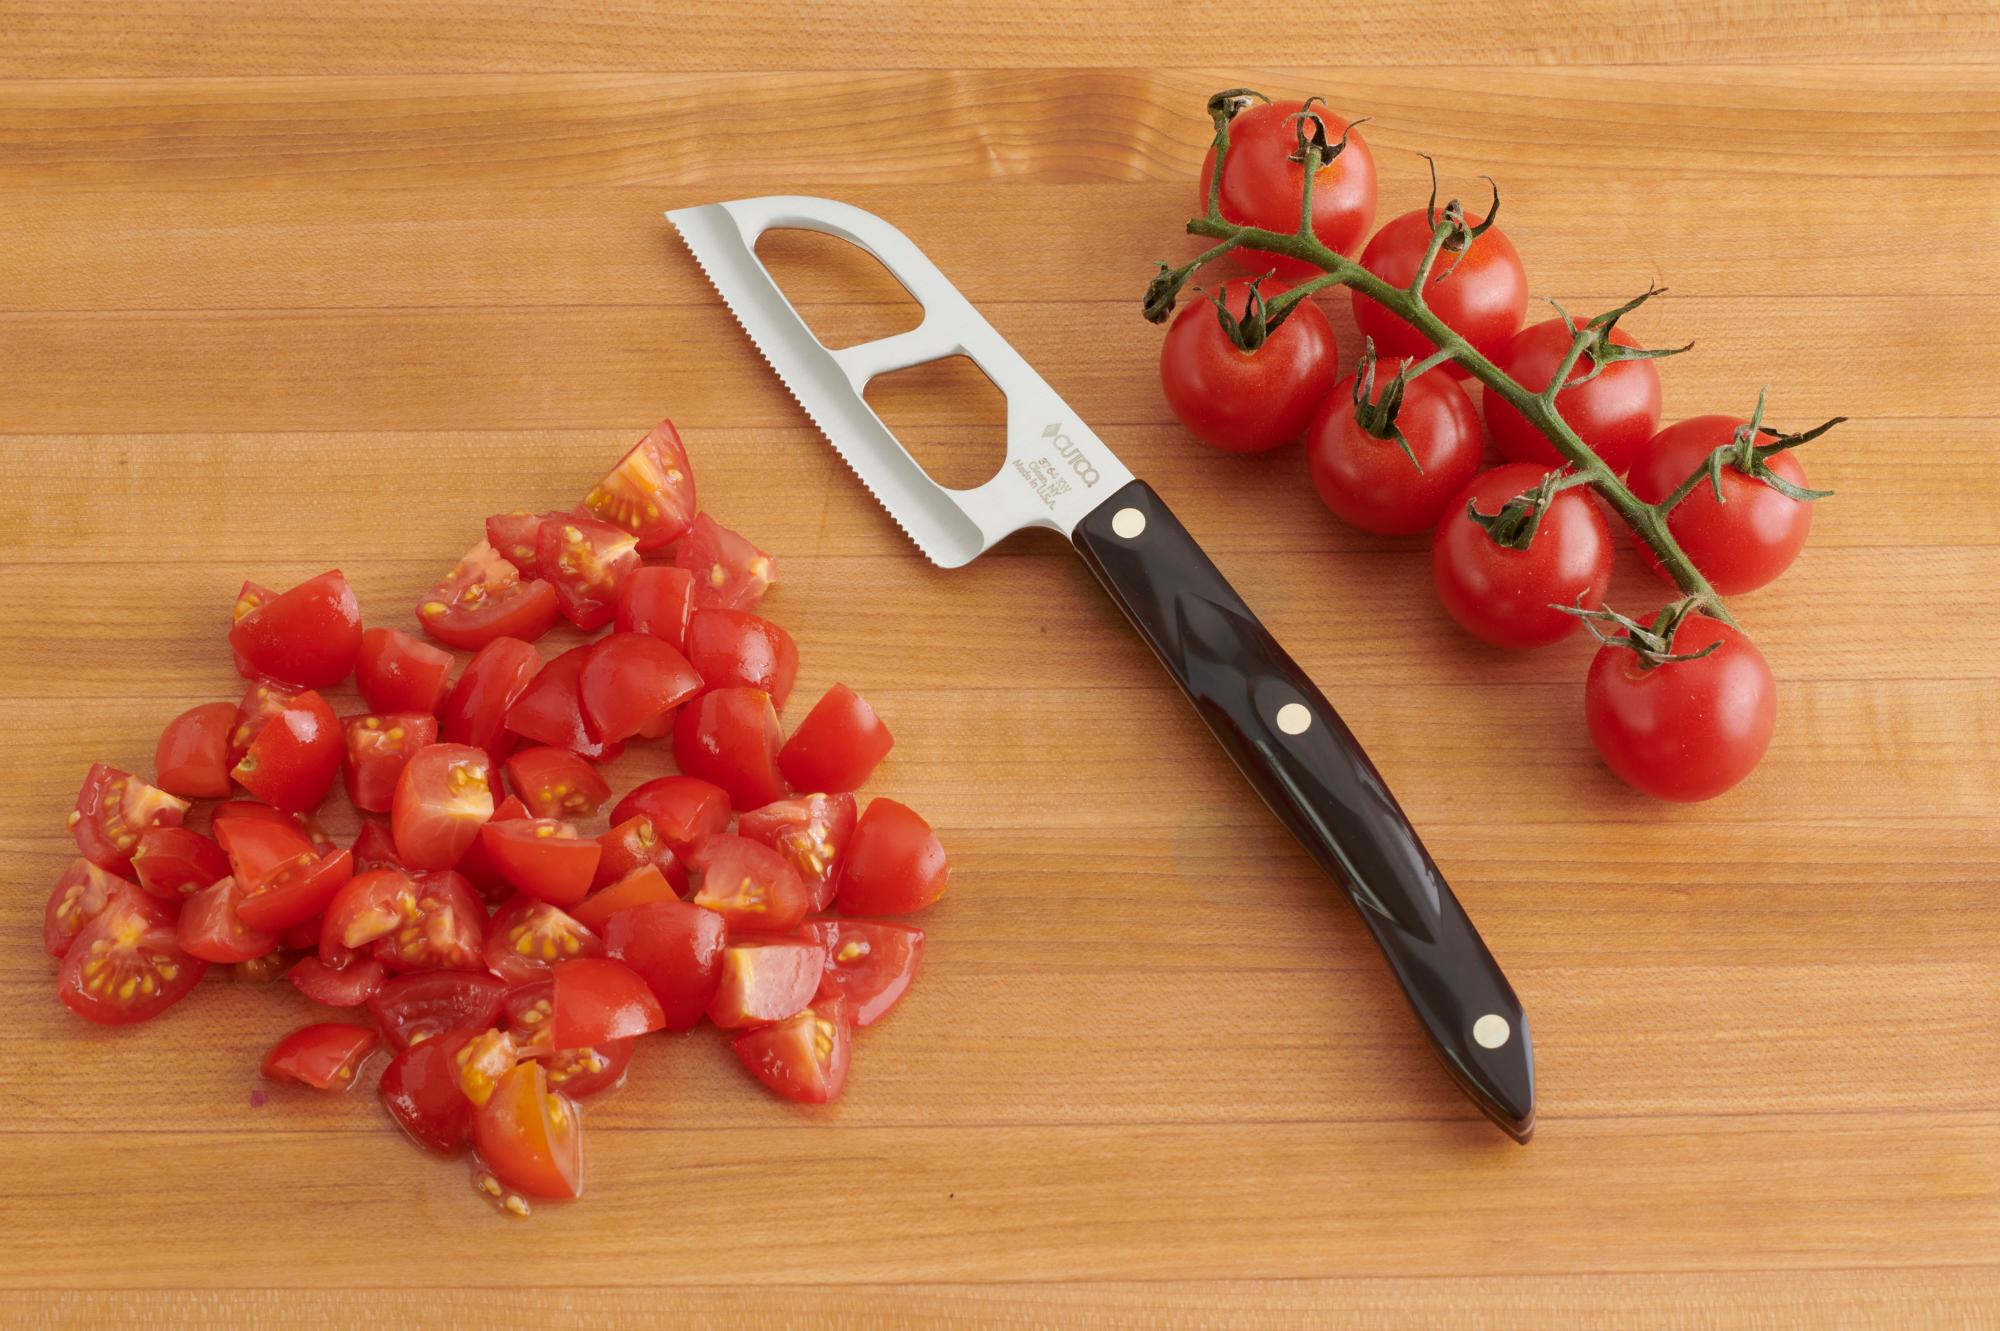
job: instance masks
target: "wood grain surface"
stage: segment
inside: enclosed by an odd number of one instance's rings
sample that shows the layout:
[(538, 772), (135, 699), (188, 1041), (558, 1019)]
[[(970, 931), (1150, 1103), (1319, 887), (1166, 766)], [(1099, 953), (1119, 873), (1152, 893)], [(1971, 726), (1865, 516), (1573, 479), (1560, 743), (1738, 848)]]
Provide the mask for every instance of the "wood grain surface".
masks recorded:
[[(1292, 4), (672, 6), (593, 0), (308, 6), (277, 0), (0, 0), (0, 859), (8, 1204), (0, 1210), (0, 1321), (10, 1325), (1441, 1327), (2000, 1326), (2000, 424), (1990, 323), (2000, 312), (2000, 15), (1990, 3), (1354, 3), (1308, 17)], [(92, 758), (144, 771), (165, 718), (240, 689), (220, 637), (236, 585), (344, 568), (372, 621), (395, 624), (493, 511), (571, 502), (647, 424), (671, 412), (692, 444), (707, 505), (781, 557), (769, 605), (803, 645), (795, 719), (835, 679), (872, 697), (900, 739), (874, 786), (927, 812), (955, 857), (922, 977), (903, 1010), (862, 1038), (847, 1098), (810, 1112), (760, 1094), (710, 1033), (646, 1048), (627, 1090), (591, 1108), (588, 1197), (511, 1224), (396, 1136), (372, 1097), (251, 1096), (261, 1050), (309, 1012), (297, 994), (213, 980), (165, 1020), (127, 1033), (90, 1030), (56, 1005), (35, 932), (47, 888), (73, 853), (62, 818)], [(1463, 640), (1435, 608), (1423, 546), (1343, 530), (1312, 497), (1296, 450), (1247, 461), (1201, 450), (1167, 416), (1137, 298), (1154, 257), (1184, 254), (1208, 91), (1245, 82), (1368, 115), (1389, 214), (1422, 203), (1425, 150), (1459, 190), (1495, 175), (1534, 290), (1586, 309), (1670, 283), (1630, 324), (1643, 339), (1699, 343), (1664, 369), (1668, 416), (1746, 410), (1766, 383), (1778, 423), (1854, 417), (1804, 459), (1825, 502), (1805, 556), (1780, 584), (1736, 603), (1780, 680), (1779, 732), (1755, 777), (1710, 805), (1663, 808), (1623, 789), (1595, 762), (1579, 713), (1586, 642), (1505, 658)], [(1523, 997), (1536, 1036), (1541, 1126), (1526, 1150), (1486, 1127), (1437, 1067), (1350, 909), (1263, 811), (1059, 539), (1025, 535), (958, 573), (922, 563), (783, 394), (661, 222), (662, 208), (768, 191), (836, 194), (898, 221), (1181, 516), (1368, 743)], [(997, 459), (997, 405), (974, 375), (932, 369), (877, 385), (880, 410), (943, 477), (979, 478)], [(814, 327), (848, 341), (909, 323), (908, 300), (838, 247), (780, 238), (765, 250)], [(1627, 557), (1613, 596), (1641, 605), (1659, 590)], [(637, 750), (615, 768), (622, 785), (667, 765)]]

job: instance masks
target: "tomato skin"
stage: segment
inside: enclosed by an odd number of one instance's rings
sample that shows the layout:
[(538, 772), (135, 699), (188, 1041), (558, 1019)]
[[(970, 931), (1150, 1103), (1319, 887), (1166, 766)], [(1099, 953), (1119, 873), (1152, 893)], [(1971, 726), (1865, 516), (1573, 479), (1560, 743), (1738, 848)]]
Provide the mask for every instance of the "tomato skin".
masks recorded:
[(141, 834), (151, 826), (180, 826), (189, 804), (104, 763), (93, 763), (88, 771), (69, 819), (69, 827), (82, 855), (102, 868), (123, 876), (131, 873), (131, 857)]
[[(1334, 515), (1355, 528), (1380, 535), (1407, 536), (1429, 531), (1446, 511), (1447, 504), (1478, 474), (1484, 442), (1474, 403), (1459, 386), (1435, 369), (1407, 383), (1396, 422), (1421, 467), (1414, 466), (1395, 440), (1374, 438), (1357, 423), (1354, 399), (1355, 376), (1350, 375), (1332, 388), (1308, 431), (1306, 445), (1309, 473), (1318, 495)], [(1376, 393), (1404, 362), (1389, 359), (1376, 366)]]
[(318, 693), (308, 689), (290, 698), (256, 734), (245, 753), (232, 770), (232, 777), (249, 792), (274, 807), (291, 813), (315, 809), (326, 797), (339, 773), (344, 746), (341, 728), (333, 710)]
[(473, 1139), (478, 1155), (500, 1182), (519, 1193), (538, 1198), (560, 1199), (578, 1196), (582, 1186), (581, 1131), (580, 1111), (567, 1096), (550, 1090), (541, 1064), (531, 1061), (519, 1064), (501, 1082), (488, 1102), (477, 1110), (473, 1122)]
[(339, 848), (308, 863), (300, 863), (280, 871), (263, 883), (248, 885), (239, 880), (238, 914), (243, 923), (251, 928), (274, 934), (315, 921), (354, 873), (351, 852)]
[(662, 1029), (664, 1012), (643, 978), (622, 962), (608, 957), (570, 960), (557, 963), (553, 971), (551, 1037), (555, 1050), (594, 1046)]
[(744, 1032), (732, 1040), (732, 1050), (751, 1074), (781, 1097), (804, 1103), (828, 1103), (840, 1097), (850, 1066), (852, 1025), (845, 1003), (838, 997), (823, 998), (785, 1021)]
[(675, 566), (691, 574), (693, 607), (750, 610), (777, 580), (776, 561), (738, 533), (716, 523), (707, 513), (699, 514), (675, 550)]
[(710, 835), (727, 830), (732, 812), (728, 792), (718, 785), (691, 776), (677, 775), (652, 779), (629, 791), (614, 807), (609, 819), (615, 826), (641, 814), (649, 819), (658, 835), (682, 862), (697, 844)]
[(840, 912), (858, 915), (902, 914), (922, 909), (936, 900), (948, 886), (949, 866), (945, 851), (929, 824), (906, 806), (887, 798), (876, 798), (864, 810), (837, 868), (834, 899)]
[(57, 979), (58, 999), (79, 1015), (100, 1025), (127, 1025), (151, 1019), (184, 997), (205, 973), (206, 963), (181, 951), (170, 907), (135, 891), (113, 893), (105, 909), (76, 935), (63, 956)]
[(800, 791), (847, 792), (858, 789), (893, 747), (893, 737), (867, 702), (845, 684), (836, 684), (820, 699), (781, 748), (778, 768), (789, 786)]
[[(1793, 499), (1724, 462), (1720, 473), (1723, 501), (1719, 504), (1707, 475), (1669, 512), (1668, 528), (1685, 553), (1719, 593), (1728, 597), (1756, 590), (1772, 582), (1792, 564), (1806, 542), (1812, 524), (1812, 502)], [(1671, 424), (1654, 436), (1632, 467), (1628, 482), (1639, 499), (1654, 505), (1666, 498), (1717, 449), (1729, 446), (1748, 421), (1726, 415), (1706, 415)], [(1804, 470), (1792, 451), (1768, 456), (1765, 466), (1801, 489), (1807, 486)], [(1642, 559), (1662, 578), (1670, 581), (1648, 545), (1636, 540)]]
[(532, 642), (551, 629), (560, 615), (556, 589), (539, 580), (523, 580), (516, 568), (484, 541), (473, 547), (415, 609), (422, 629), (442, 644), (474, 651), (501, 636)]
[(778, 802), (743, 814), (738, 824), (741, 835), (771, 847), (787, 860), (806, 887), (810, 911), (825, 910), (832, 900), (834, 872), (840, 855), (852, 835), (857, 819), (857, 801), (851, 793), (834, 794), (817, 793)]
[[(1176, 418), (1195, 438), (1214, 447), (1237, 454), (1263, 452), (1294, 441), (1304, 432), (1338, 375), (1337, 346), (1325, 316), (1309, 298), (1299, 304), (1254, 352), (1238, 349), (1220, 323), (1217, 310), (1206, 300), (1191, 302), (1176, 315), (1161, 346), (1160, 371), (1163, 392)], [(1236, 318), (1245, 317), (1250, 282), (1238, 278), (1224, 284), (1221, 294)], [(1265, 300), (1281, 293), (1266, 289)]]
[(724, 833), (710, 837), (695, 848), (689, 862), (693, 904), (720, 913), (731, 930), (781, 933), (799, 925), (812, 905), (805, 886), (787, 858), (768, 845), (743, 836)]
[(402, 1046), (383, 1073), (377, 1090), (387, 1112), (413, 1141), (428, 1151), (447, 1157), (461, 1153), (470, 1142), (474, 1107), (460, 1089), (456, 1053), (485, 1029), (473, 1023), (438, 1034), (417, 1044)]
[(777, 765), (781, 734), (768, 694), (745, 686), (709, 690), (679, 709), (674, 722), (673, 741), (676, 763), (682, 773), (723, 788), (735, 809), (753, 809), (782, 798), (787, 791)]
[[(139, 892), (138, 886), (82, 858), (78, 858), (68, 867), (52, 889), (45, 908), (43, 941), (49, 956), (62, 957), (80, 933), (109, 907), (114, 897), (121, 892)], [(151, 894), (158, 900), (166, 901), (170, 899)]]
[(590, 731), (584, 715), (579, 689), (582, 674), (593, 647), (587, 644), (564, 652), (546, 662), (507, 710), (505, 724), (509, 731), (535, 742), (569, 750), (589, 759), (610, 761), (622, 753), (622, 743), (602, 740)]
[(559, 908), (523, 893), (502, 907), (488, 924), (482, 954), (487, 970), (514, 985), (548, 978), (556, 962), (581, 957), (601, 957), (604, 953), (603, 943), (592, 930)]
[(313, 1003), (334, 1008), (353, 1008), (367, 1002), (386, 982), (387, 972), (380, 962), (371, 957), (357, 958), (342, 969), (328, 966), (316, 956), (307, 956), (294, 963), (286, 972), (286, 977), (303, 996)]
[(686, 450), (671, 420), (664, 420), (645, 435), (587, 495), (582, 505), (598, 519), (633, 534), (640, 552), (660, 551), (686, 532), (698, 509), (696, 485)]
[(679, 1032), (693, 1029), (709, 1009), (721, 979), (721, 958), (726, 945), (726, 925), (717, 914), (681, 901), (660, 900), (616, 911), (606, 920), (602, 931), (607, 954), (623, 962), (642, 978), (661, 1007), (663, 1029)]
[(400, 1050), (433, 1040), (456, 1028), (486, 1029), (500, 1020), (510, 985), (496, 976), (470, 971), (429, 971), (393, 976), (367, 999), (367, 1007), (391, 1047)]
[[(1440, 250), (1423, 293), (1429, 310), (1489, 359), (1497, 358), (1524, 321), (1528, 298), (1526, 275), (1517, 251), (1504, 232), (1495, 225), (1458, 252)], [(1373, 236), (1360, 258), (1362, 266), (1394, 287), (1405, 289), (1414, 278), (1434, 232), (1428, 209), (1416, 209), (1390, 220)], [(1419, 360), (1434, 353), (1435, 345), (1377, 302), (1354, 290), (1351, 297), (1360, 331), (1372, 340), (1379, 355)], [(1438, 368), (1462, 378), (1467, 372), (1452, 361)], [(1466, 214), (1465, 222), (1473, 228), (1484, 222), (1484, 214)]]
[(684, 651), (687, 631), (693, 610), (693, 575), (686, 569), (661, 565), (647, 565), (635, 571), (627, 584), (614, 617), (614, 625), (618, 631), (648, 633)]
[[(1660, 427), (1662, 394), (1658, 370), (1651, 360), (1614, 361), (1588, 383), (1566, 388), (1555, 398), (1558, 414), (1614, 472), (1623, 473)], [(1544, 391), (1567, 353), (1573, 337), (1559, 318), (1525, 327), (1511, 339), (1497, 363), (1531, 393)], [(1514, 408), (1489, 387), (1483, 389), (1484, 418), (1495, 447), (1506, 459), (1552, 468), (1566, 464), (1550, 442)], [(1568, 383), (1588, 373), (1595, 362), (1587, 353), (1575, 365)], [(1612, 343), (1635, 347), (1639, 344), (1620, 328), (1613, 328)]]
[(302, 583), (251, 610), (234, 623), (228, 636), (245, 678), (268, 678), (312, 690), (340, 683), (353, 669), (361, 647), (362, 628), (358, 603), (341, 572), (335, 569)]
[(648, 731), (666, 718), (672, 709), (701, 690), (705, 680), (679, 651), (663, 640), (646, 634), (613, 632), (591, 646), (578, 678), (577, 691), (587, 730), (605, 742), (617, 742)]
[(1537, 486), (1546, 473), (1539, 465), (1518, 463), (1499, 466), (1480, 475), (1454, 499), (1432, 542), (1433, 580), (1444, 608), (1463, 629), (1491, 645), (1523, 651), (1562, 640), (1578, 630), (1581, 621), (1554, 606), (1598, 607), (1611, 579), (1613, 552), (1608, 525), (1587, 493), (1574, 488), (1557, 494), (1527, 550), (1503, 549), (1466, 515), (1467, 502), (1476, 502), (1480, 513), (1494, 514), (1511, 498)]
[[(1297, 150), (1299, 125), (1290, 119), (1305, 108), (1298, 100), (1247, 105), (1230, 122), (1230, 146), (1224, 165), (1218, 199), (1222, 214), (1228, 221), (1289, 235), (1299, 230), (1304, 191), (1304, 164), (1290, 159)], [(1317, 106), (1330, 150), (1347, 130), (1347, 146), (1314, 175), (1313, 231), (1321, 242), (1342, 255), (1354, 255), (1374, 218), (1377, 200), (1376, 168), (1366, 141), (1347, 121)], [(1303, 261), (1263, 251), (1244, 249), (1243, 261), (1260, 271), (1272, 267), (1282, 276), (1309, 276), (1318, 270)], [(1211, 147), (1201, 171), (1197, 211), (1207, 214), (1215, 155)]]
[(578, 903), (589, 891), (603, 846), (594, 839), (577, 837), (573, 827), (554, 819), (526, 819), (487, 824), (481, 831), (481, 842), (493, 866), (516, 890), (559, 907)]
[[(1691, 615), (1682, 621), (1671, 643), (1674, 654), (1695, 653), (1715, 642), (1722, 645), (1701, 659), (1672, 662), (1646, 670), (1632, 651), (1612, 644), (1600, 647), (1590, 666), (1585, 687), (1585, 714), (1594, 745), (1611, 771), (1634, 788), (1662, 800), (1691, 803), (1716, 797), (1742, 781), (1761, 761), (1776, 725), (1776, 687), (1767, 663), (1753, 643), (1740, 632), (1704, 615)], [(1656, 615), (1639, 621), (1651, 628)]]
[(175, 927), (178, 946), (188, 955), (212, 963), (229, 964), (255, 959), (275, 951), (279, 943), (276, 935), (251, 928), (240, 919), (239, 906), (242, 890), (233, 878), (224, 878), (195, 894), (183, 907)]
[(603, 888), (619, 882), (642, 868), (652, 868), (677, 892), (685, 889), (687, 878), (686, 869), (667, 842), (659, 834), (649, 816), (637, 814), (623, 822), (615, 824), (598, 838), (603, 849), (593, 883), (595, 888)]
[(505, 726), (508, 711), (541, 669), (540, 655), (532, 645), (515, 638), (498, 637), (481, 648), (466, 667), (439, 713), (439, 738), (448, 743), (471, 745), (486, 750), (493, 764), (497, 766), (514, 747), (515, 739)]
[(613, 914), (655, 901), (678, 901), (679, 897), (673, 886), (658, 869), (650, 865), (643, 865), (612, 884), (593, 893), (570, 910), (572, 917), (592, 930), (601, 930)]
[(393, 801), (392, 829), (399, 859), (415, 870), (448, 869), (457, 863), (494, 813), (490, 760), (483, 750), (464, 745), (437, 743), (418, 750), (404, 766)]
[(688, 662), (706, 688), (743, 686), (761, 689), (769, 694), (774, 708), (782, 708), (796, 678), (798, 656), (795, 641), (783, 628), (751, 612), (725, 609), (703, 609), (692, 614), (686, 634)]
[[(262, 805), (242, 805), (239, 811), (223, 812), (231, 806), (219, 806), (211, 826), (220, 847), (226, 854), (230, 873), (246, 886), (259, 886), (285, 872), (303, 868), (316, 860), (320, 852), (294, 817)], [(252, 808), (265, 811), (259, 814), (248, 813)]]
[(266, 1080), (301, 1084), (322, 1091), (345, 1091), (353, 1085), (360, 1065), (380, 1042), (375, 1030), (347, 1023), (325, 1022), (302, 1027), (281, 1038), (266, 1055), (259, 1071)]
[(360, 811), (386, 813), (392, 809), (395, 789), (404, 766), (416, 750), (437, 740), (437, 719), (429, 713), (367, 714), (342, 718), (344, 749), (343, 778), (351, 802)]
[(589, 762), (567, 750), (538, 745), (517, 751), (503, 764), (508, 783), (534, 818), (576, 817), (586, 818), (595, 813), (612, 792), (602, 776)]
[(156, 899), (177, 903), (232, 872), (229, 859), (213, 840), (184, 827), (155, 826), (141, 834), (131, 859), (138, 886)]
[(217, 702), (192, 707), (169, 722), (157, 743), (155, 758), (156, 785), (167, 792), (187, 799), (220, 798), (229, 795), (229, 736), (235, 725), (237, 708), (233, 703)]
[(540, 578), (554, 589), (561, 615), (586, 633), (601, 627), (611, 621), (627, 580), (640, 564), (635, 538), (618, 527), (574, 514), (545, 518), (537, 535), (537, 568)]
[(355, 671), (356, 685), (369, 710), (378, 713), (405, 712), (435, 713), (446, 694), (453, 662), (450, 654), (400, 630), (378, 627), (363, 631)]
[(885, 922), (841, 920), (824, 922), (829, 931), (826, 966), (820, 982), (819, 997), (837, 996), (847, 1002), (856, 1027), (866, 1027), (881, 1019), (901, 1000), (919, 969), (925, 936), (921, 928)]

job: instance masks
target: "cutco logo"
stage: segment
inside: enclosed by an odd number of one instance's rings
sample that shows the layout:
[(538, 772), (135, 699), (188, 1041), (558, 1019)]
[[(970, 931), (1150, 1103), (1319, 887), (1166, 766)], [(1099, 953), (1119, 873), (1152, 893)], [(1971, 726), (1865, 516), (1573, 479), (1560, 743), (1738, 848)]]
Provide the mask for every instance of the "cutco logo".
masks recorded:
[(1073, 440), (1061, 432), (1057, 424), (1044, 426), (1043, 437), (1051, 442), (1056, 455), (1065, 460), (1071, 470), (1087, 488), (1096, 486), (1101, 476)]

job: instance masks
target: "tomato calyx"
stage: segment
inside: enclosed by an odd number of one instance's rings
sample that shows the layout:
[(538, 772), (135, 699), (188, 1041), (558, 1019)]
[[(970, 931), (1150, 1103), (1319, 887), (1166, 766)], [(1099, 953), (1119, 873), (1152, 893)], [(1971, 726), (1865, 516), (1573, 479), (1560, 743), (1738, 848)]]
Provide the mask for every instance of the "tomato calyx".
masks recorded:
[(1300, 110), (1286, 119), (1295, 126), (1297, 147), (1288, 159), (1304, 165), (1308, 179), (1318, 170), (1331, 163), (1347, 149), (1351, 132), (1356, 125), (1367, 122), (1370, 117), (1361, 117), (1346, 123), (1337, 141), (1329, 143), (1326, 121), (1313, 105), (1325, 102), (1323, 95), (1308, 96)]
[(1582, 473), (1560, 470), (1547, 473), (1539, 484), (1513, 497), (1492, 514), (1480, 513), (1476, 499), (1467, 501), (1466, 510), (1468, 518), (1483, 530), (1496, 545), (1513, 550), (1526, 550), (1532, 543), (1556, 495), (1567, 489), (1590, 484), (1590, 477)]
[[(1592, 610), (1563, 606), (1552, 607), (1578, 618), (1603, 647), (1621, 647), (1631, 650), (1642, 672), (1675, 663), (1699, 660), (1718, 650), (1723, 645), (1720, 639), (1696, 651), (1677, 654), (1673, 649), (1674, 639), (1685, 621), (1702, 610), (1704, 603), (1697, 597), (1684, 597), (1668, 604), (1659, 611), (1649, 626), (1605, 606)], [(1614, 624), (1616, 631), (1607, 633), (1599, 624)]]
[(1231, 343), (1245, 354), (1256, 352), (1284, 322), (1301, 298), (1285, 293), (1268, 302), (1259, 286), (1273, 275), (1268, 272), (1244, 282), (1244, 313), (1239, 318), (1229, 307), (1227, 298), (1231, 293), (1228, 285), (1217, 289), (1209, 298), (1216, 310), (1219, 323)]
[[(1761, 424), (1768, 390), (1761, 391), (1750, 421), (1737, 429), (1731, 442), (1713, 450), (1673, 492), (1654, 506), (1662, 515), (1672, 510), (1707, 478), (1717, 504), (1727, 503), (1722, 484), (1722, 468), (1729, 467), (1795, 501), (1809, 502), (1831, 496), (1835, 491), (1804, 488), (1770, 468), (1767, 459), (1814, 440), (1848, 419), (1840, 415), (1808, 430), (1788, 435)], [(1770, 443), (1758, 443), (1760, 436), (1769, 436)]]

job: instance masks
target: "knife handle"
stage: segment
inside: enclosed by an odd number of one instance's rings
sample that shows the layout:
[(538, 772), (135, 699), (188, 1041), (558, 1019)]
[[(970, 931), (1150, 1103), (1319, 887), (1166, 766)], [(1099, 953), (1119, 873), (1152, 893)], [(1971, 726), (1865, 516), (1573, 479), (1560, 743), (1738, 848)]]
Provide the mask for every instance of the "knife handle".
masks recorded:
[(1448, 1070), (1483, 1111), (1518, 1140), (1525, 1141), (1533, 1120), (1532, 1054), (1526, 1017), (1512, 989), (1364, 750), (1326, 698), (1269, 633), (1150, 486), (1133, 480), (1094, 509), (1072, 533), (1079, 553), (1192, 702), (1195, 709), (1265, 802), (1327, 873), (1344, 884)]

